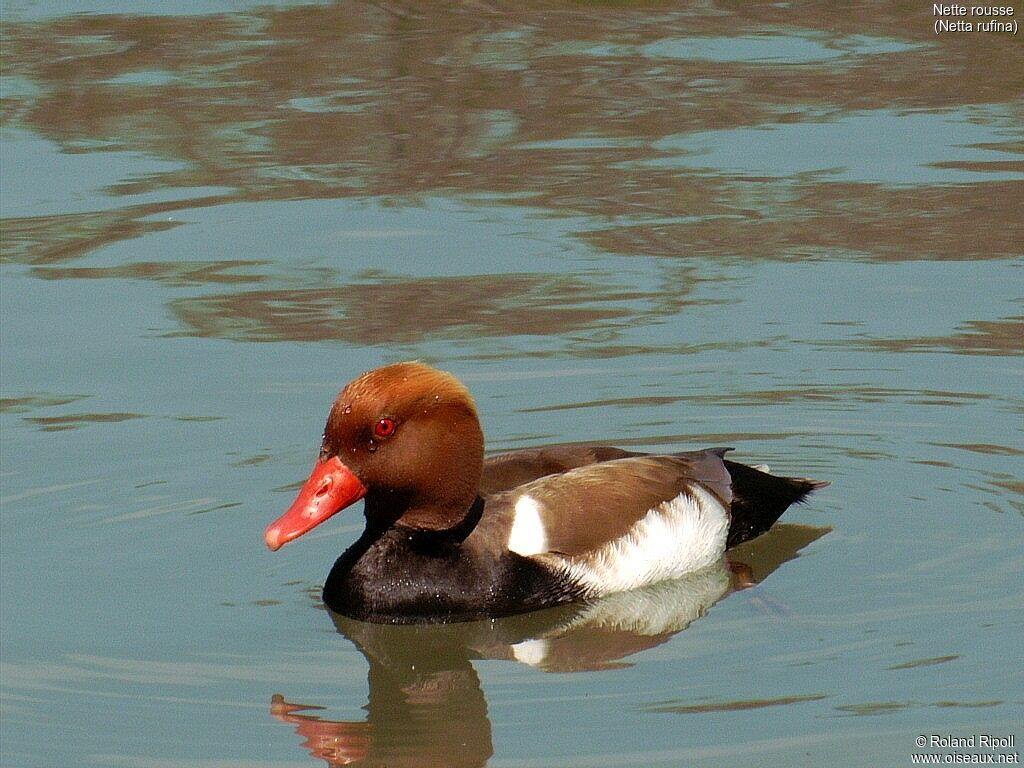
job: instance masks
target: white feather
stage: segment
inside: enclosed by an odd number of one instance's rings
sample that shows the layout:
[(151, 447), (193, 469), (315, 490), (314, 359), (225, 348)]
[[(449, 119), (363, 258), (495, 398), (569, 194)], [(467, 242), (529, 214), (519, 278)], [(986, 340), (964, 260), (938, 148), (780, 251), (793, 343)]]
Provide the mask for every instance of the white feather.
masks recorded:
[(539, 554), (547, 551), (547, 534), (540, 516), (540, 509), (537, 501), (529, 495), (525, 494), (516, 501), (514, 509), (515, 513), (507, 545), (509, 550), (523, 556), (529, 556)]
[(680, 631), (707, 612), (710, 607), (728, 592), (730, 580), (723, 558), (714, 564), (679, 579), (668, 580), (636, 590), (615, 593), (595, 600), (572, 622), (571, 627), (602, 627), (650, 636)]
[(573, 579), (586, 587), (591, 596), (605, 595), (687, 575), (712, 565), (724, 553), (729, 525), (728, 513), (722, 503), (701, 487), (694, 485), (688, 490), (648, 511), (625, 535), (584, 556), (562, 558), (561, 566)]
[(543, 638), (536, 638), (523, 641), (511, 646), (513, 657), (518, 661), (525, 664), (533, 666), (539, 666), (544, 663), (548, 653), (549, 641)]

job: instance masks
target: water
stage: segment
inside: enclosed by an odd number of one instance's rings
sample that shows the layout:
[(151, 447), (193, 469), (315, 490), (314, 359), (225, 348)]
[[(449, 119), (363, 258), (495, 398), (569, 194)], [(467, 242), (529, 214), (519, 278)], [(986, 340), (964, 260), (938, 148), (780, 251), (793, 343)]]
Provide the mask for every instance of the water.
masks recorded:
[[(784, 6), (460, 5), (209, 2), (181, 12), (166, 4), (94, 1), (68, 14), (63, 3), (7, 2), (4, 11), (0, 421), (2, 764), (16, 766), (493, 765), (909, 765), (919, 734), (1015, 736), (1021, 744), (1022, 397), (1021, 46), (1013, 35), (933, 35), (929, 8)], [(492, 449), (587, 439), (652, 450), (732, 444), (739, 458), (834, 483), (734, 558), (745, 565), (625, 598), (586, 617), (563, 611), (448, 628), (385, 628), (332, 619), (317, 603), (317, 589), (337, 554), (358, 535), (360, 516), (349, 512), (274, 555), (264, 549), (261, 530), (286, 507), (313, 460), (327, 407), (343, 382), (369, 367), (415, 357), (455, 371), (474, 391)]]

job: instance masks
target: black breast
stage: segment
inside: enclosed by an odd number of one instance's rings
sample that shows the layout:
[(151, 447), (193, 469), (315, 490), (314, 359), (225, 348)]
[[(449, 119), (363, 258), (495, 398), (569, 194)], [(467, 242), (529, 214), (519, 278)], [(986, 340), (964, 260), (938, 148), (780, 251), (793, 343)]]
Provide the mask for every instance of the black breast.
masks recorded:
[(381, 623), (437, 623), (462, 621), (524, 612), (579, 599), (584, 592), (581, 588), (532, 560), (507, 551), (497, 556), (470, 546), (465, 542), (453, 542), (437, 535), (393, 527), (376, 536), (368, 531), (334, 564), (323, 590), (323, 601), (335, 612), (360, 620)]

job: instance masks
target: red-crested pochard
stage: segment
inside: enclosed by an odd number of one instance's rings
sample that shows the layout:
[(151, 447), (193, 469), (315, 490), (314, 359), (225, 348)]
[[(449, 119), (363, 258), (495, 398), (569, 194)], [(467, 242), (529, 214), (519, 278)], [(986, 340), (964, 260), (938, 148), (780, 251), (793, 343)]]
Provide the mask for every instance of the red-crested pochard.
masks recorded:
[(600, 596), (686, 575), (717, 563), (726, 549), (768, 531), (788, 506), (828, 483), (801, 478), (781, 477), (724, 459), (725, 448), (661, 455), (640, 454), (611, 447), (559, 445), (484, 457), (484, 440), (472, 395), (454, 376), (418, 362), (404, 362), (366, 372), (344, 388), (330, 410), (317, 463), (289, 510), (265, 530), (266, 545), (274, 551), (358, 500), (365, 499), (366, 531), (336, 562), (324, 586), (323, 601), (336, 612), (367, 621), (404, 623), (457, 621), (516, 613)]

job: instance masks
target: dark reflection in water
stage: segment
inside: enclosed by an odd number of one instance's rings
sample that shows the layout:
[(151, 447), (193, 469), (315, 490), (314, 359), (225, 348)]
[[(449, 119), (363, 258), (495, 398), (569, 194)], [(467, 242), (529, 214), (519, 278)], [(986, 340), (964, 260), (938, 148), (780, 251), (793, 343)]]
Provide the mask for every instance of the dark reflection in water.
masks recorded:
[(866, 343), (867, 346), (884, 351), (943, 352), (973, 355), (991, 355), (1000, 356), (1024, 354), (1024, 316), (992, 321), (967, 321), (961, 327), (962, 331), (948, 336), (901, 339), (873, 339)]
[[(854, 184), (808, 180), (795, 182), (792, 198), (767, 201), (769, 208), (751, 201), (752, 209), (729, 218), (708, 216), (700, 220), (656, 225), (642, 224), (594, 230), (584, 236), (602, 249), (624, 253), (643, 253), (670, 256), (692, 256), (795, 260), (833, 255), (851, 259), (895, 261), (920, 260), (1003, 259), (1021, 254), (1020, 231), (1015, 222), (1023, 193), (1020, 181), (920, 188), (892, 188), (876, 184)], [(760, 186), (759, 180), (750, 179), (747, 187)]]
[[(70, 16), (51, 21), (7, 23), (4, 73), (21, 84), (2, 100), (5, 120), (53, 142), (65, 153), (128, 152), (163, 161), (160, 168), (118, 182), (104, 191), (123, 206), (107, 211), (6, 219), (4, 258), (42, 266), (77, 259), (105, 245), (176, 227), (174, 211), (236, 202), (355, 197), (477, 196), (589, 219), (579, 237), (607, 252), (625, 255), (784, 260), (831, 257), (862, 260), (1001, 259), (1019, 255), (1020, 83), (1024, 51), (1012, 36), (933, 36), (929, 11), (871, 1), (847, 7), (811, 2), (758, 7), (743, 3), (681, 8), (674, 3), (577, 5), (533, 1), (526, 3), (339, 3), (209, 16)], [(407, 341), (414, 324), (399, 322), (393, 333), (374, 318), (377, 312), (340, 281), (318, 291), (231, 294), (177, 302), (173, 311), (191, 333), (250, 339), (345, 339), (360, 343)], [(536, 312), (539, 303), (566, 299), (545, 277), (519, 277), (487, 289), (473, 282), (376, 286), (369, 292), (405, 310), (431, 291), (468, 298), (467, 317), (454, 324), (471, 332), (504, 333), (485, 315), (507, 311), (531, 333), (549, 333), (628, 314), (620, 307), (581, 307), (582, 301), (606, 302), (605, 290), (580, 282), (567, 308)], [(811, 168), (787, 167), (790, 158), (717, 136), (759, 128), (792, 143), (794, 128), (833, 127), (824, 157)], [(933, 146), (917, 141), (899, 187), (889, 185), (875, 173), (902, 154), (886, 146), (920, 124), (903, 121), (924, 114), (933, 137), (956, 125), (986, 126), (978, 134)], [(177, 271), (141, 262), (108, 268), (107, 276), (147, 276), (174, 284), (247, 282), (209, 261)], [(881, 115), (878, 146), (844, 155), (844, 139), (866, 114)], [(736, 161), (701, 169), (701, 146), (687, 142), (704, 135), (714, 151), (732, 147)], [(100, 276), (78, 270), (35, 274), (48, 278)], [(339, 335), (337, 313), (364, 323)], [(526, 292), (525, 302), (508, 307), (511, 292)], [(441, 320), (427, 332), (454, 327)]]
[(61, 396), (36, 394), (19, 397), (8, 397), (0, 398), (0, 413), (21, 413), (28, 412), (41, 407), (49, 407), (65, 405), (85, 398), (85, 395), (77, 395)]
[(714, 701), (695, 704), (685, 704), (673, 702), (665, 702), (649, 706), (644, 710), (649, 712), (683, 714), (693, 714), (711, 712), (724, 712), (782, 706), (822, 700), (828, 697), (824, 694), (808, 694), (802, 695), (763, 699), (752, 699), (729, 701)]
[[(631, 316), (636, 312), (621, 305), (660, 297), (624, 288), (602, 286), (558, 275), (526, 275), (522, 274), (410, 279), (324, 288), (256, 291), (174, 300), (170, 308), (191, 334), (256, 341), (344, 339), (358, 344), (399, 343), (450, 334), (464, 335), (553, 334), (601, 326), (604, 322)], [(682, 284), (674, 301), (678, 305), (689, 287)]]
[(591, 401), (574, 401), (520, 409), (524, 413), (556, 411), (609, 406), (646, 406), (682, 403), (717, 404), (758, 407), (766, 405), (799, 402), (834, 403), (837, 410), (858, 410), (861, 404), (896, 401), (911, 404), (952, 406), (957, 407), (994, 397), (987, 394), (939, 390), (899, 388), (857, 385), (831, 386), (809, 384), (801, 389), (782, 388), (767, 390), (714, 392), (686, 395), (611, 398)]
[[(438, 626), (390, 626), (363, 623), (331, 613), (338, 631), (358, 647), (369, 663), (367, 717), (361, 721), (336, 721), (316, 713), (323, 707), (291, 702), (278, 693), (272, 697), (271, 715), (293, 726), (311, 755), (331, 765), (404, 766), (484, 766), (494, 752), (485, 694), (472, 662), (485, 659), (515, 660), (549, 672), (580, 672), (628, 666), (627, 657), (670, 640), (731, 591), (754, 586), (830, 529), (781, 523), (764, 536), (731, 551), (728, 561), (691, 577), (609, 597), (588, 605), (567, 606), (505, 619)], [(800, 694), (762, 706), (802, 703), (822, 696)], [(725, 702), (725, 709), (750, 708), (749, 702)], [(661, 712), (665, 704), (652, 704), (648, 711)]]
[(207, 284), (241, 284), (258, 283), (267, 279), (261, 274), (237, 274), (233, 270), (265, 265), (266, 262), (248, 260), (221, 260), (217, 261), (191, 261), (171, 263), (159, 262), (138, 262), (112, 267), (34, 267), (31, 272), (34, 276), (49, 280), (74, 279), (133, 279), (150, 280), (173, 287)]
[(60, 431), (74, 429), (89, 423), (110, 423), (142, 418), (146, 418), (143, 414), (124, 412), (114, 412), (110, 413), (87, 413), (52, 416), (30, 417), (25, 417), (25, 421), (38, 425), (44, 431)]
[(178, 222), (139, 220), (136, 215), (148, 215), (149, 211), (140, 212), (130, 206), (125, 209), (95, 213), (53, 215), (33, 217), (13, 217), (4, 219), (4, 249), (3, 260), (35, 264), (59, 263), (80, 257), (111, 243), (127, 240), (177, 227)]

